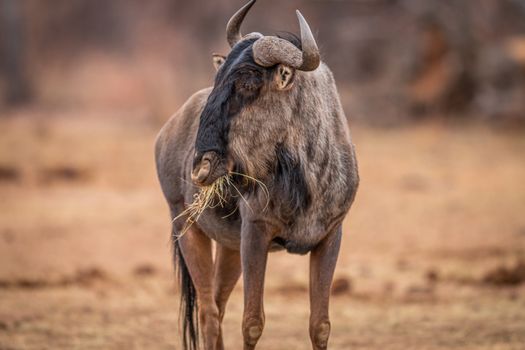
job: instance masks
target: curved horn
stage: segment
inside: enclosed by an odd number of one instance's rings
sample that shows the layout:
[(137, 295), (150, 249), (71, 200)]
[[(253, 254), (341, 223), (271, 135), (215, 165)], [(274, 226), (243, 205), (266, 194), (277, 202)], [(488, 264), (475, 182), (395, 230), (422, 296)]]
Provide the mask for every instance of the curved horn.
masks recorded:
[(257, 0), (251, 0), (236, 12), (230, 19), (227, 24), (226, 30), (227, 36), (227, 40), (231, 48), (232, 47), (243, 38), (240, 31), (240, 27), (247, 13), (256, 1)]
[(257, 40), (253, 45), (252, 50), (254, 61), (259, 65), (265, 67), (270, 67), (281, 63), (297, 69), (302, 66), (303, 60), (301, 51), (293, 44), (287, 40), (272, 36), (266, 36)]
[(320, 65), (320, 58), (319, 51), (312, 33), (306, 21), (299, 11), (297, 11), (301, 33), (301, 41), (302, 51), (290, 42), (281, 38), (270, 36), (266, 36), (259, 39), (254, 43), (252, 49), (255, 62), (261, 66), (268, 67), (281, 63), (302, 71), (313, 71)]
[(301, 34), (302, 56), (303, 60), (302, 65), (296, 69), (304, 71), (313, 71), (319, 66), (320, 62), (320, 57), (319, 50), (317, 46), (316, 42), (310, 28), (308, 24), (300, 12), (296, 9), (296, 13), (299, 21)]

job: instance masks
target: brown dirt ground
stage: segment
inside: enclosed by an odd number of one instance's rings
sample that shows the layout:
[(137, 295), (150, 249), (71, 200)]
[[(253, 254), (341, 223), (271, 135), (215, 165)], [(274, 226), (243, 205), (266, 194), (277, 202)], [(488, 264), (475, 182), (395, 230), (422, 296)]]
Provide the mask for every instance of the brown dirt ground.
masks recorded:
[[(353, 131), (358, 150), (362, 181), (355, 204), (344, 224), (345, 237), (336, 274), (337, 281), (331, 303), (332, 324), (331, 349), (525, 349), (525, 291), (523, 265), (517, 264), (525, 259), (525, 139), (522, 132), (496, 131), (477, 126), (448, 126), (429, 124), (398, 129), (380, 130), (356, 125)], [(80, 117), (61, 113), (26, 111), (0, 121), (0, 319), (0, 349), (179, 349), (178, 324), (178, 300), (171, 271), (169, 241), (169, 216), (154, 173), (152, 148), (158, 126), (137, 118), (114, 118), (111, 113), (93, 113)], [(307, 257), (276, 253), (270, 257), (265, 295), (266, 327), (258, 349), (308, 349)], [(241, 349), (242, 287), (238, 285), (230, 301), (224, 326), (227, 349)]]

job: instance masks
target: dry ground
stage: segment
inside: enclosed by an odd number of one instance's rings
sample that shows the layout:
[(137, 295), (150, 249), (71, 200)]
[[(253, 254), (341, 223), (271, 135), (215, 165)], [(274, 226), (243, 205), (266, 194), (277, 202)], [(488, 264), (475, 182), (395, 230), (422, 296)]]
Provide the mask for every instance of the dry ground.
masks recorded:
[[(345, 238), (336, 274), (337, 280), (331, 305), (332, 323), (331, 349), (525, 349), (525, 303), (524, 266), (517, 263), (525, 260), (525, 133), (493, 131), (478, 126), (446, 127), (434, 124), (379, 131), (355, 124), (353, 132), (358, 149), (362, 181), (356, 202), (344, 224)], [(22, 111), (20, 115), (0, 120), (0, 324), (0, 349), (180, 349), (177, 330), (177, 300), (170, 266), (169, 217), (155, 177), (152, 150), (157, 127), (137, 118), (117, 118), (108, 113), (78, 116)], [(258, 349), (308, 349), (307, 258), (279, 253), (270, 256), (266, 292), (266, 328)], [(229, 304), (224, 326), (227, 349), (241, 349), (240, 324), (242, 309), (242, 292), (239, 284)]]

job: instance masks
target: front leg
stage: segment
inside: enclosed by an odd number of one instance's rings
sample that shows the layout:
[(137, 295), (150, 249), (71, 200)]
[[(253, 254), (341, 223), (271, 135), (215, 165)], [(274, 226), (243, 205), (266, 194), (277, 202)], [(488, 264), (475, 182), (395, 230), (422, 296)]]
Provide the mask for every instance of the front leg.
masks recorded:
[(243, 221), (241, 235), (241, 259), (244, 288), (244, 308), (242, 328), (244, 341), (244, 350), (254, 350), (257, 342), (262, 334), (264, 323), (263, 294), (265, 273), (268, 251), (271, 239), (271, 235), (258, 224), (248, 221)]
[(329, 308), (329, 299), (332, 280), (337, 260), (340, 247), (342, 232), (341, 225), (336, 230), (331, 233), (312, 250), (310, 257), (310, 306), (311, 310), (310, 323), (310, 334), (313, 350), (326, 350), (330, 333)]
[(179, 238), (178, 242), (193, 284), (197, 294), (198, 314), (203, 343), (203, 349), (208, 350), (216, 350), (216, 345), (220, 330), (219, 311), (213, 297), (212, 280), (213, 265), (212, 252), (212, 242), (197, 226), (192, 225), (184, 235)]
[(218, 243), (216, 245), (216, 250), (214, 272), (214, 281), (213, 285), (214, 291), (214, 298), (219, 311), (219, 337), (218, 335), (216, 350), (224, 350), (222, 330), (222, 326), (221, 326), (225, 311), (227, 302), (233, 289), (241, 274), (241, 270), (240, 251), (230, 249)]

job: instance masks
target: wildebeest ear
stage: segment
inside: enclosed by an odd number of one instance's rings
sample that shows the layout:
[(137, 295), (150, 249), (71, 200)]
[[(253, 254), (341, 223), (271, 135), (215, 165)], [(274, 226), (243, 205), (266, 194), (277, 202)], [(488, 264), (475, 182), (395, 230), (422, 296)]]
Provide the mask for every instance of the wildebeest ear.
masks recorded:
[(213, 53), (212, 56), (214, 66), (217, 71), (224, 62), (226, 58), (224, 55), (216, 54), (218, 53)]
[(275, 85), (278, 90), (286, 90), (290, 89), (293, 85), (295, 74), (295, 69), (285, 65), (279, 64), (276, 69), (274, 79)]

